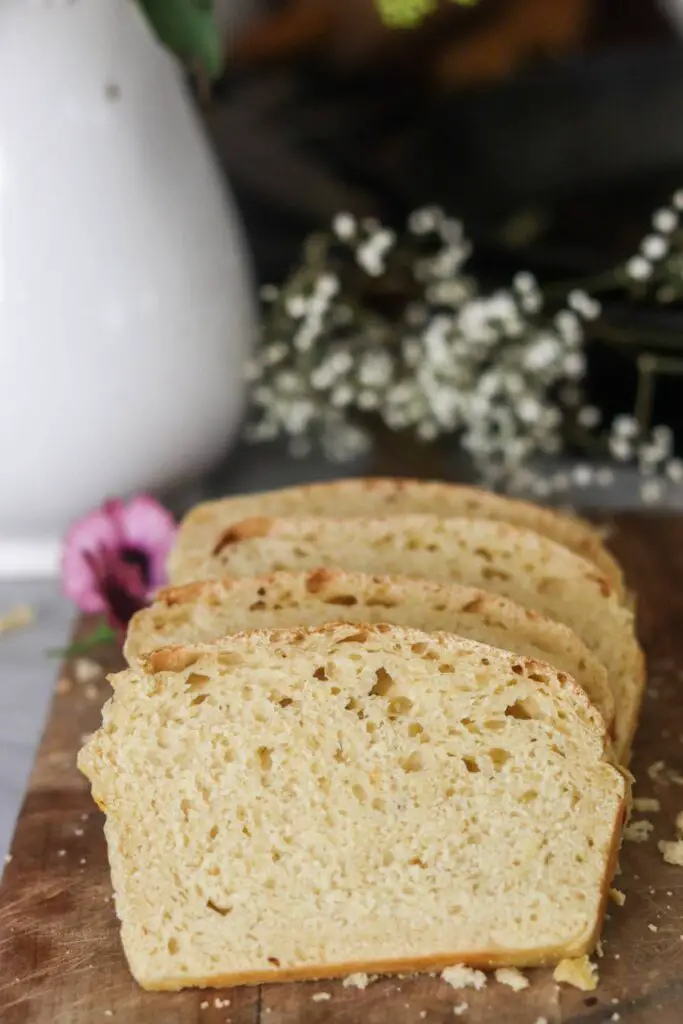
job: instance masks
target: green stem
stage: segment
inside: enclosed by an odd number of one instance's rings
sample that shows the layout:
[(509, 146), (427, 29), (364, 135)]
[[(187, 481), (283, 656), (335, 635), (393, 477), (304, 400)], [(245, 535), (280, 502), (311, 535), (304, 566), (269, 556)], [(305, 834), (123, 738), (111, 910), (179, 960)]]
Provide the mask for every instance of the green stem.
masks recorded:
[(83, 640), (64, 648), (54, 648), (46, 651), (47, 656), (67, 658), (75, 657), (83, 654), (102, 644), (109, 643), (118, 638), (118, 634), (106, 621), (101, 621), (95, 628), (91, 634)]

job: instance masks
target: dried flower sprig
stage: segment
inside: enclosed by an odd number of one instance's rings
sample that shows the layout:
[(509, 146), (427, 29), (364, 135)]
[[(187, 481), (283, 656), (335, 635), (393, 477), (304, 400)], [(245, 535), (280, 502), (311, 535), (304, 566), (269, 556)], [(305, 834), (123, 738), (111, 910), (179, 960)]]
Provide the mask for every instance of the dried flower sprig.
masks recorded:
[[(600, 303), (581, 288), (570, 290), (561, 306), (550, 302), (531, 273), (519, 272), (508, 288), (486, 293), (466, 269), (471, 250), (460, 223), (433, 207), (410, 215), (405, 239), (371, 219), (359, 221), (347, 214), (337, 216), (330, 234), (314, 236), (306, 246), (303, 263), (282, 289), (264, 289), (267, 312), (263, 344), (249, 366), (254, 414), (247, 435), (256, 442), (286, 436), (293, 454), (305, 454), (317, 443), (331, 459), (342, 460), (362, 454), (372, 442), (366, 418), (373, 414), (391, 430), (408, 432), (425, 443), (446, 435), (457, 435), (485, 484), (549, 496), (572, 484), (609, 486), (615, 476), (608, 466), (597, 470), (579, 464), (570, 476), (534, 472), (534, 457), (562, 450), (567, 419), (602, 442), (608, 457), (620, 462), (633, 461), (641, 471), (643, 500), (655, 501), (666, 480), (679, 481), (679, 462), (674, 459), (671, 432), (660, 426), (647, 438), (631, 417), (617, 417), (609, 430), (602, 429), (600, 410), (584, 403), (581, 384), (586, 370), (586, 325), (600, 316)], [(683, 290), (683, 248), (677, 229), (683, 194), (676, 194), (670, 206), (658, 211), (638, 255), (609, 275), (602, 275), (603, 286), (641, 290), (648, 279), (657, 298), (663, 288)], [(651, 271), (644, 276), (640, 261), (645, 261)]]

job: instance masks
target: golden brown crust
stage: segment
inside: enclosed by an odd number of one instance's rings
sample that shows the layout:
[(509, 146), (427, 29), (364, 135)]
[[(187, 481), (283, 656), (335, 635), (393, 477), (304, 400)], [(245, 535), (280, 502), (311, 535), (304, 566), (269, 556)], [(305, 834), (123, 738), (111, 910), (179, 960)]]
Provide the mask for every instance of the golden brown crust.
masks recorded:
[(273, 518), (262, 516), (253, 516), (242, 520), (230, 526), (219, 538), (212, 552), (216, 556), (231, 544), (250, 539), (263, 537), (269, 534)]

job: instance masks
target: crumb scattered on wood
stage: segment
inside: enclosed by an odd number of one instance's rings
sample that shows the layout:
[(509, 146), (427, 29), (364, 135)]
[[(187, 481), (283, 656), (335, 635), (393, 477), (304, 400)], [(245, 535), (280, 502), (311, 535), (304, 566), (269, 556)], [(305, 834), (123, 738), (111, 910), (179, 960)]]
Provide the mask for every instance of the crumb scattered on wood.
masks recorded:
[(678, 839), (673, 841), (659, 841), (658, 846), (659, 850), (662, 854), (664, 861), (670, 865), (683, 867), (683, 839)]
[(645, 819), (630, 822), (624, 829), (623, 836), (625, 840), (632, 842), (639, 843), (646, 842), (649, 838), (651, 833), (654, 829), (653, 823)]
[(343, 981), (343, 987), (354, 987), (363, 990), (375, 979), (363, 972), (356, 972), (346, 977)]
[(668, 768), (664, 761), (660, 760), (652, 764), (647, 770), (648, 775), (651, 780), (662, 785), (667, 785), (671, 783), (675, 785), (683, 786), (683, 775), (675, 769)]
[(0, 633), (8, 632), (14, 630), (25, 628), (31, 624), (35, 618), (35, 614), (32, 608), (26, 605), (18, 605), (0, 617)]
[(643, 797), (636, 797), (633, 801), (633, 806), (636, 811), (644, 813), (650, 812), (655, 813), (659, 812), (661, 808), (660, 802), (657, 798)]
[(624, 906), (626, 899), (626, 895), (621, 891), (615, 888), (611, 888), (609, 891), (610, 898), (614, 901), (613, 902), (619, 906)]
[(559, 962), (553, 974), (555, 982), (569, 984), (583, 991), (594, 991), (598, 983), (598, 973), (597, 968), (586, 955), (573, 959), (564, 959)]
[(98, 697), (98, 692), (96, 687), (92, 684), (87, 684), (84, 689), (84, 694), (87, 700), (92, 701), (96, 700)]
[(529, 980), (523, 973), (516, 968), (500, 968), (495, 971), (495, 977), (498, 982), (509, 987), (515, 991), (521, 991), (529, 986)]
[(484, 988), (487, 980), (484, 972), (462, 965), (454, 965), (443, 970), (440, 977), (453, 988), (458, 989), (469, 987), (479, 990)]
[(4, 862), (6, 865), (12, 862), (12, 854), (7, 853), (4, 858)]
[(470, 1005), (466, 1002), (464, 1002), (453, 1006), (453, 1011), (454, 1015), (458, 1016), (462, 1016), (466, 1012)]
[(91, 682), (101, 676), (102, 670), (98, 663), (90, 658), (84, 657), (80, 657), (74, 662), (73, 669), (73, 674), (76, 681), (80, 684), (86, 684)]
[(312, 997), (312, 1001), (317, 1002), (329, 1001), (331, 998), (331, 994), (328, 992), (321, 992), (315, 993)]
[(217, 996), (214, 1000), (214, 1007), (218, 1009), (225, 1008), (229, 1006), (231, 1001), (229, 998), (223, 999)]
[(659, 928), (655, 925), (651, 923), (648, 924), (648, 929), (653, 932), (657, 932)]

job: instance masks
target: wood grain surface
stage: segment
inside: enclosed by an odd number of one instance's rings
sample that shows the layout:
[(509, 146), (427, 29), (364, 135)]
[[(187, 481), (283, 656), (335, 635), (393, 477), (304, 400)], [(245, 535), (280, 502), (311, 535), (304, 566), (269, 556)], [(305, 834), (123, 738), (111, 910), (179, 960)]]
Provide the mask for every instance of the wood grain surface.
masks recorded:
[[(21, 814), (0, 893), (0, 1021), (4, 1024), (87, 1024), (111, 1021), (121, 1024), (372, 1024), (441, 1024), (458, 1020), (468, 1024), (534, 1024), (542, 1017), (550, 1024), (680, 1024), (683, 1019), (683, 869), (665, 864), (656, 841), (675, 838), (675, 818), (683, 803), (683, 519), (628, 516), (615, 519), (609, 543), (624, 564), (631, 587), (637, 592), (641, 636), (649, 658), (649, 686), (632, 766), (637, 779), (636, 796), (658, 798), (661, 811), (633, 814), (651, 821), (655, 829), (647, 842), (624, 844), (616, 886), (627, 895), (623, 908), (611, 903), (599, 964), (600, 984), (593, 994), (554, 984), (549, 970), (528, 971), (531, 987), (518, 994), (490, 979), (484, 991), (455, 991), (437, 977), (378, 980), (363, 991), (331, 982), (168, 994), (143, 993), (130, 978), (122, 953), (112, 903), (101, 816), (92, 803), (87, 784), (75, 769), (75, 755), (85, 735), (98, 726), (100, 706), (110, 691), (103, 672), (118, 666), (101, 662), (102, 672), (90, 681), (77, 681), (70, 665), (63, 670)], [(665, 762), (660, 772), (647, 774), (655, 762)], [(461, 1016), (454, 1016), (453, 1007), (469, 1004)], [(329, 993), (330, 999), (314, 1000), (315, 993)]]

